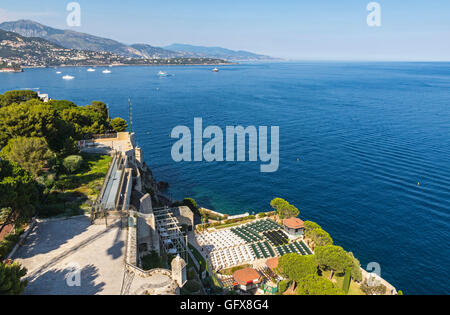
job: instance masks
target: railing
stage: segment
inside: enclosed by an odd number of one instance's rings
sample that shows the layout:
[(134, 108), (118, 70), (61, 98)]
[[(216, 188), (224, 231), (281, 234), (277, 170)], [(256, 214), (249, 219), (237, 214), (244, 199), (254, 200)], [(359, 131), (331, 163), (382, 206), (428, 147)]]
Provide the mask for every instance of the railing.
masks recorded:
[(104, 192), (105, 192), (106, 186), (111, 175), (112, 170), (114, 167), (114, 163), (116, 163), (118, 156), (119, 155), (115, 154), (111, 163), (109, 167), (106, 175), (101, 189), (97, 197), (96, 202), (97, 203), (100, 201), (103, 196)]
[(119, 209), (119, 205), (121, 200), (122, 189), (124, 184), (124, 181), (127, 176), (127, 173), (124, 169), (121, 174), (120, 180), (120, 184), (118, 188), (117, 194), (115, 198), (114, 204), (116, 209)]
[(123, 196), (123, 198), (121, 206), (121, 210), (126, 210), (126, 206), (130, 204), (131, 202), (131, 195), (133, 187), (133, 178), (131, 169), (128, 173), (128, 177), (126, 185)]
[(117, 138), (117, 133), (108, 133), (106, 134), (96, 134), (91, 136), (90, 138), (93, 139), (102, 139), (113, 138)]

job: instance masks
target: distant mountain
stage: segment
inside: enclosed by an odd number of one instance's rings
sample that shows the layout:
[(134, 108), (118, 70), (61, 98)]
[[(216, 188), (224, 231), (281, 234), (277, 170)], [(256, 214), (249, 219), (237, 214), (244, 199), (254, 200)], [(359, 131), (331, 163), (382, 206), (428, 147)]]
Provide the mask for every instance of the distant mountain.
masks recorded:
[(98, 52), (108, 52), (120, 56), (131, 58), (156, 59), (157, 58), (203, 58), (222, 59), (235, 61), (260, 60), (273, 60), (274, 58), (245, 51), (236, 51), (219, 47), (213, 47), (197, 46), (182, 44), (173, 44), (169, 46), (160, 48), (145, 44), (139, 44), (127, 45), (114, 40), (69, 30), (63, 30), (54, 28), (29, 20), (20, 20), (12, 22), (5, 22), (0, 24), (0, 29), (16, 33), (26, 37), (42, 38), (65, 48)]
[(182, 55), (159, 48), (148, 45), (135, 45), (129, 46), (113, 40), (69, 30), (63, 30), (52, 28), (30, 20), (20, 20), (13, 22), (5, 22), (0, 24), (0, 29), (17, 33), (26, 37), (37, 37), (42, 38), (66, 48), (82, 50), (87, 50), (99, 52), (105, 51), (122, 56), (134, 58), (165, 58), (182, 57)]
[(44, 39), (35, 37), (25, 37), (16, 33), (0, 30), (0, 61), (11, 64), (29, 67), (40, 67), (62, 65), (76, 65), (77, 63), (92, 64), (102, 64), (100, 63), (110, 64), (114, 62), (121, 62), (119, 57), (110, 53), (102, 53), (87, 51), (81, 51), (72, 49), (68, 49)]
[(226, 64), (227, 62), (223, 60), (211, 58), (169, 58), (165, 59), (157, 58), (129, 58), (108, 52), (84, 50), (66, 48), (42, 38), (34, 37), (25, 37), (13, 32), (0, 30), (0, 64), (12, 67), (39, 67), (62, 66), (77, 66), (114, 65), (158, 65), (195, 64)]
[(262, 55), (240, 50), (236, 51), (220, 47), (215, 47), (197, 46), (185, 44), (173, 44), (162, 48), (169, 50), (183, 53), (197, 57), (203, 57), (207, 56), (213, 58), (218, 58), (222, 59), (239, 61), (262, 60), (274, 60), (274, 58), (268, 56)]
[(171, 58), (184, 57), (184, 54), (171, 51), (158, 47), (153, 46), (146, 44), (134, 44), (129, 47), (133, 49), (143, 58)]

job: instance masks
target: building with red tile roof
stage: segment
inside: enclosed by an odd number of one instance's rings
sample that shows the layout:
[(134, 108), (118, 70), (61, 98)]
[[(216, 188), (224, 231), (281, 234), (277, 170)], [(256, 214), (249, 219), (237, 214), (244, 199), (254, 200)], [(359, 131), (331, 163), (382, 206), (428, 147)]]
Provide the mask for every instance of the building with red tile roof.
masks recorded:
[(243, 268), (245, 269), (236, 270), (238, 271), (234, 272), (233, 277), (235, 282), (234, 284), (240, 287), (242, 290), (247, 291), (257, 287), (257, 286), (261, 281), (261, 276), (258, 272), (258, 271), (252, 268)]
[(303, 235), (304, 229), (304, 223), (301, 219), (293, 217), (294, 218), (291, 218), (283, 219), (283, 223), (285, 231), (290, 235), (295, 236), (299, 236)]

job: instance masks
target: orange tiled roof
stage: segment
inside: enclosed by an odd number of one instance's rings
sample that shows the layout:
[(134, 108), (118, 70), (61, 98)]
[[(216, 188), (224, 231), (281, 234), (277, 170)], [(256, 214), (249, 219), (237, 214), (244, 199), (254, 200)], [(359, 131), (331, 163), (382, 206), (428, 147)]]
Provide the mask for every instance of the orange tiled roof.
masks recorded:
[(280, 257), (273, 257), (275, 258), (271, 258), (266, 261), (266, 266), (272, 270), (278, 266), (279, 258)]
[(304, 222), (298, 218), (289, 218), (283, 220), (283, 224), (287, 227), (292, 229), (296, 229), (303, 228), (304, 226)]
[(260, 281), (261, 276), (255, 269), (251, 268), (244, 268), (246, 269), (241, 269), (234, 272), (233, 277), (236, 282), (241, 285), (246, 285), (252, 283), (259, 283)]

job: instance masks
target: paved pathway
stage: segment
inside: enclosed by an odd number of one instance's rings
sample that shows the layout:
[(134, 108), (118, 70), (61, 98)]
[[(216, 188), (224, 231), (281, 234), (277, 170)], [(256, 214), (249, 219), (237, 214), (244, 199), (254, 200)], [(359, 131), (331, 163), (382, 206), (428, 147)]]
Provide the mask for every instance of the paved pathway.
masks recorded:
[[(28, 269), (27, 278), (29, 283), (25, 290), (24, 294), (120, 294), (124, 270), (125, 230), (121, 231), (119, 225), (112, 225), (107, 228), (103, 225), (90, 225), (90, 221), (86, 216), (62, 220), (54, 220), (38, 223), (23, 245), (12, 258)], [(80, 286), (69, 286), (67, 280), (76, 280), (69, 267), (78, 265), (80, 269)]]

